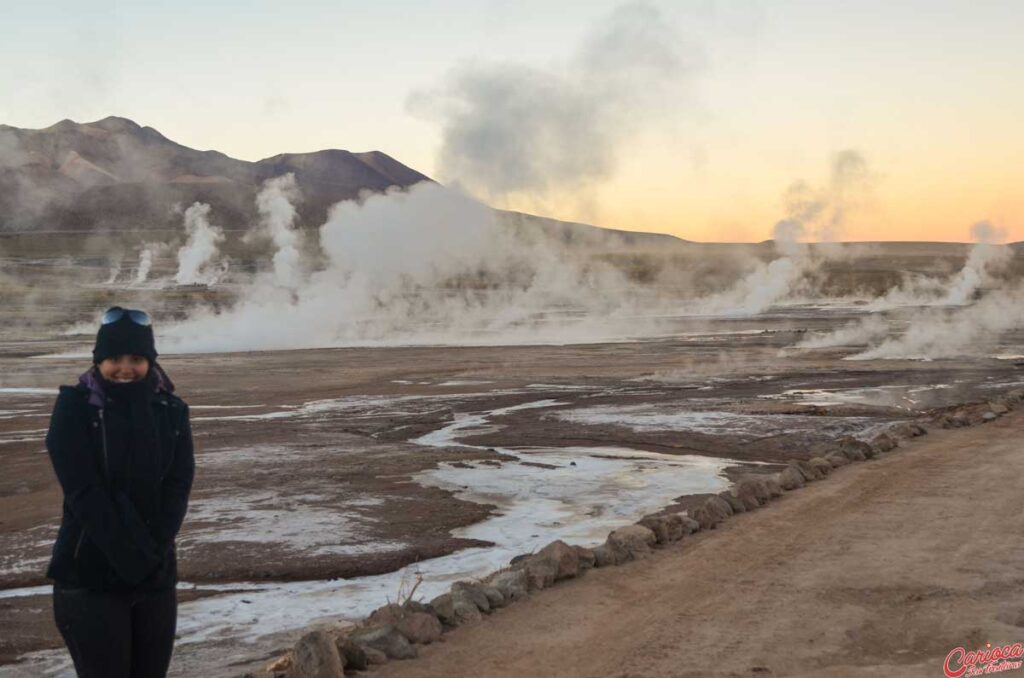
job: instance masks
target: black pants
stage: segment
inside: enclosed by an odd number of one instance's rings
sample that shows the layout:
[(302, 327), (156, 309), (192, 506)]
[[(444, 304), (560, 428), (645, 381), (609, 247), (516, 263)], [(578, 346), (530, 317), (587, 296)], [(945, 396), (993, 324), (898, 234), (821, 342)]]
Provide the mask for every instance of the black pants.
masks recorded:
[(163, 678), (166, 674), (173, 649), (177, 612), (176, 590), (140, 593), (106, 593), (55, 587), (53, 595), (55, 621), (73, 659), (79, 678)]

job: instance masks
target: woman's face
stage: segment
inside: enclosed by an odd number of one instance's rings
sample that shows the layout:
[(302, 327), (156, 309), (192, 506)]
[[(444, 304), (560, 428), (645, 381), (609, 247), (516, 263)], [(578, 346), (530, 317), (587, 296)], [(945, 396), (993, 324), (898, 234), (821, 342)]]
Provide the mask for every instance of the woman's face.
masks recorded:
[(102, 377), (110, 382), (121, 383), (128, 383), (146, 378), (149, 368), (149, 362), (146, 357), (135, 355), (118, 355), (103, 360), (98, 366)]

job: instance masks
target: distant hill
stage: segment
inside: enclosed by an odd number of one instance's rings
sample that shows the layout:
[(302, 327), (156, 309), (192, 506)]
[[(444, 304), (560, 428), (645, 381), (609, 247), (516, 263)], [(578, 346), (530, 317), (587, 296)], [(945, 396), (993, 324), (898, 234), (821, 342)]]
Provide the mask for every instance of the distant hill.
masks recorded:
[(567, 222), (518, 212), (498, 210), (499, 221), (510, 227), (520, 235), (529, 238), (544, 237), (568, 247), (592, 250), (612, 249), (617, 250), (655, 250), (674, 247), (691, 243), (675, 236), (667, 234), (628, 231), (601, 227), (574, 222)]
[(228, 228), (243, 228), (255, 222), (254, 198), (265, 179), (293, 172), (303, 197), (299, 210), (303, 224), (323, 224), (329, 207), (339, 201), (353, 198), (363, 191), (383, 191), (393, 186), (406, 187), (431, 179), (380, 152), (354, 153), (336, 149), (300, 154), (281, 154), (255, 162), (238, 160), (216, 151), (198, 151), (169, 140), (152, 127), (143, 127), (126, 118), (110, 117), (96, 122), (80, 124), (67, 119), (45, 129), (33, 130), (0, 125), (0, 231), (69, 230), (95, 231), (176, 227), (182, 219), (175, 210), (198, 200), (212, 205), (218, 223)]

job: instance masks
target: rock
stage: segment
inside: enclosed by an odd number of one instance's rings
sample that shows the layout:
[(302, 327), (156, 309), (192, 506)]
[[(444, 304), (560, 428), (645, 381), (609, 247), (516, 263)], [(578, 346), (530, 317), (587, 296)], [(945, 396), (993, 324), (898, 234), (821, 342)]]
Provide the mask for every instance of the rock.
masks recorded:
[(649, 529), (655, 534), (657, 544), (666, 544), (670, 542), (668, 527), (663, 518), (658, 516), (647, 516), (636, 523)]
[(664, 522), (668, 535), (669, 541), (679, 541), (688, 531), (684, 523), (684, 517), (678, 513), (674, 513), (664, 516)]
[(365, 653), (368, 665), (379, 665), (386, 664), (388, 660), (387, 656), (384, 652), (371, 648), (365, 648)]
[(593, 549), (595, 557), (595, 564), (598, 568), (613, 566), (619, 564), (619, 553), (617, 549), (606, 541), (605, 543), (598, 546)]
[(433, 610), (429, 605), (419, 601), (409, 600), (402, 606), (409, 612), (421, 612), (429, 614), (433, 614)]
[(453, 627), (459, 626), (463, 624), (480, 620), (483, 616), (479, 609), (472, 601), (463, 595), (455, 596), (449, 592), (439, 596), (432, 600), (430, 605), (438, 619), (446, 625)]
[(531, 591), (540, 590), (549, 587), (554, 584), (558, 572), (556, 564), (545, 558), (538, 558), (532, 557), (514, 566), (523, 569), (527, 576), (528, 588)]
[(371, 612), (367, 619), (371, 623), (383, 625), (394, 625), (408, 613), (403, 607), (396, 604), (388, 604)]
[(697, 532), (700, 530), (700, 526), (698, 522), (687, 515), (678, 514), (686, 534), (692, 534)]
[(714, 529), (721, 519), (718, 515), (708, 508), (707, 504), (702, 504), (698, 507), (689, 509), (688, 514), (691, 519), (697, 522), (702, 530)]
[(1004, 400), (997, 399), (989, 402), (988, 404), (989, 410), (997, 415), (1003, 415), (1009, 412), (1010, 409)]
[[(290, 654), (285, 654), (267, 665), (264, 670), (272, 674), (285, 673), (292, 667), (293, 661), (293, 656)], [(343, 656), (342, 658), (342, 664), (345, 664)]]
[(936, 421), (941, 427), (946, 429), (963, 427), (967, 425), (967, 422), (962, 418), (956, 417), (951, 413), (947, 413), (938, 417)]
[(890, 451), (898, 446), (898, 442), (895, 437), (887, 433), (883, 432), (878, 434), (871, 440), (871, 444), (881, 452), (886, 452)]
[(555, 565), (556, 570), (555, 581), (576, 577), (579, 572), (579, 555), (573, 547), (560, 540), (556, 540), (539, 551), (536, 557), (547, 559)]
[(385, 624), (383, 625), (370, 625), (355, 630), (348, 636), (351, 641), (363, 647), (369, 658), (370, 650), (374, 650), (384, 653), (388, 659), (409, 659), (417, 656), (417, 649), (393, 626)]
[(647, 554), (656, 543), (657, 539), (653, 531), (641, 525), (630, 525), (615, 530), (609, 534), (607, 541), (614, 547), (628, 553), (631, 558), (635, 558)]
[(705, 500), (704, 504), (710, 511), (714, 512), (718, 519), (717, 522), (721, 522), (733, 515), (733, 511), (730, 505), (724, 500), (716, 495)]
[(595, 555), (592, 550), (578, 545), (574, 545), (574, 549), (576, 550), (579, 562), (579, 568), (581, 573), (595, 567)]
[(517, 569), (518, 570), (507, 570), (501, 571), (492, 575), (487, 579), (487, 583), (491, 586), (500, 591), (507, 604), (527, 597), (529, 584), (527, 575), (525, 571)]
[(343, 658), (345, 667), (352, 670), (363, 671), (367, 670), (369, 662), (365, 649), (354, 642), (347, 635), (336, 639), (336, 646), (340, 656)]
[(740, 498), (735, 495), (732, 491), (726, 490), (717, 495), (729, 504), (734, 514), (746, 512), (747, 510), (746, 506)]
[(1018, 403), (1024, 400), (1024, 389), (1015, 389), (1010, 391), (1005, 395), (1005, 399), (1010, 402), (1014, 403)]
[(819, 479), (822, 477), (819, 471), (804, 460), (795, 460), (789, 462), (788, 467), (794, 469), (799, 473), (800, 473), (805, 482), (811, 482)]
[(913, 438), (922, 435), (927, 432), (919, 425), (912, 422), (900, 422), (889, 427), (887, 433), (898, 441)]
[(836, 468), (847, 465), (852, 462), (844, 455), (837, 451), (831, 451), (824, 458), (831, 464), (833, 468)]
[(385, 625), (392, 626), (410, 642), (416, 644), (428, 644), (434, 642), (440, 638), (442, 631), (441, 623), (435, 615), (431, 613), (410, 611), (402, 606), (392, 604), (375, 610), (368, 618), (369, 622), (376, 625)]
[(761, 506), (763, 502), (757, 496), (752, 486), (748, 484), (743, 486), (738, 485), (733, 489), (734, 494), (744, 506), (744, 510), (749, 511), (755, 510)]
[[(747, 475), (740, 479), (736, 484), (734, 491), (736, 495), (742, 499), (749, 510), (765, 504), (770, 501), (770, 493), (764, 478), (755, 476)], [(756, 501), (756, 507), (748, 498), (753, 497)]]
[(751, 477), (739, 478), (731, 492), (743, 505), (746, 510), (751, 511), (769, 502), (768, 486), (763, 480), (759, 480)]
[(442, 634), (442, 624), (435, 615), (421, 612), (410, 612), (405, 618), (400, 621), (396, 628), (411, 644), (428, 644), (438, 641)]
[(457, 581), (451, 587), (451, 592), (454, 597), (463, 596), (470, 601), (482, 612), (487, 613), (491, 611), (491, 607), (487, 596), (482, 587), (478, 584), (466, 581)]
[(492, 610), (506, 606), (508, 604), (502, 592), (494, 586), (486, 584), (481, 584), (481, 589), (485, 594)]
[(295, 644), (292, 651), (292, 662), (288, 675), (295, 678), (344, 678), (344, 671), (345, 665), (331, 636), (327, 631), (320, 629), (305, 633)]
[(803, 487), (805, 484), (804, 476), (798, 469), (788, 465), (778, 476), (779, 483), (784, 490), (791, 491)]
[(964, 406), (956, 410), (950, 415), (954, 427), (966, 427), (972, 424), (972, 419), (970, 410)]
[(876, 452), (874, 448), (869, 444), (865, 442), (849, 436), (844, 436), (839, 442), (841, 452), (853, 461), (861, 461), (874, 457)]
[(850, 447), (841, 449), (840, 453), (847, 457), (848, 460), (852, 462), (857, 461), (865, 461), (869, 458), (861, 449)]
[(763, 481), (768, 490), (770, 499), (780, 498), (783, 494), (783, 489), (774, 475), (768, 475), (763, 477)]
[(807, 461), (812, 466), (820, 472), (821, 472), (823, 476), (828, 476), (831, 472), (833, 468), (832, 463), (821, 457), (813, 457)]
[(997, 414), (993, 412), (985, 412), (982, 416), (982, 420), (986, 422), (994, 420), (998, 418)]

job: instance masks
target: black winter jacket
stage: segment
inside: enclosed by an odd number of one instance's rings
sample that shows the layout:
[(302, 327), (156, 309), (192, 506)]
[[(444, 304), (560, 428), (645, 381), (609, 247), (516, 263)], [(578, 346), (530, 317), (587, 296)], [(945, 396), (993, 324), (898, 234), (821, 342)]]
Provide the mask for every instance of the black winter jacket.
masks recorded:
[[(194, 473), (193, 445), (187, 405), (176, 395), (159, 366), (154, 366), (158, 377), (152, 393), (133, 409), (125, 398), (105, 394), (94, 372), (86, 373), (77, 387), (61, 386), (45, 443), (64, 494), (63, 515), (47, 574), (58, 586), (102, 591), (152, 591), (175, 587), (177, 577), (174, 541), (185, 516)], [(147, 410), (153, 419), (144, 419)]]

